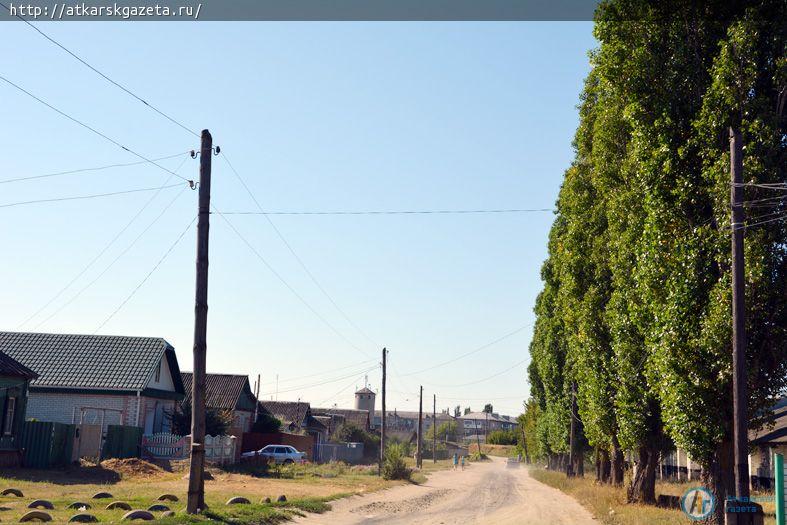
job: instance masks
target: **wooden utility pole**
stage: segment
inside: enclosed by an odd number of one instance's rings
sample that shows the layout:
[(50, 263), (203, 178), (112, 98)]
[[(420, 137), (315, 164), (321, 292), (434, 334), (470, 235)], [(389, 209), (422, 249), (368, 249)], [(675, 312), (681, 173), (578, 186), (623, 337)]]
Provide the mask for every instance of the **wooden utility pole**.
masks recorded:
[(261, 382), (261, 374), (258, 374), (255, 386), (255, 390), (254, 394), (255, 398), (255, 407), (253, 419), (252, 424), (253, 426), (257, 422), (259, 402), (259, 397)]
[(748, 451), (748, 439), (746, 347), (745, 316), (744, 249), (743, 176), (743, 157), (741, 132), (738, 127), (730, 126), (729, 133), (730, 147), (731, 195), (731, 210), (732, 216), (731, 225), (732, 271), (732, 313), (733, 409), (735, 477), (736, 495), (738, 499), (749, 497)]
[(422, 433), (423, 427), (422, 423), (423, 409), (423, 386), (420, 386), (419, 401), (419, 415), (417, 431), (417, 441), (416, 464), (417, 468), (421, 468), (422, 464)]
[(204, 495), (204, 469), (205, 449), (204, 444), (206, 411), (205, 407), (206, 369), (206, 338), (208, 303), (208, 260), (211, 172), (211, 162), (213, 153), (212, 138), (208, 130), (203, 130), (201, 136), (200, 169), (197, 239), (195, 310), (193, 358), (192, 407), (191, 448), (187, 506), (187, 513), (192, 514), (205, 510)]
[(566, 472), (567, 476), (572, 477), (576, 474), (574, 465), (576, 460), (577, 436), (577, 412), (576, 389), (576, 382), (572, 382), (571, 389), (571, 406), (570, 413), (571, 417), (570, 421), (569, 452), (569, 459)]
[(433, 457), (433, 463), (437, 463), (436, 454), (436, 435), (438, 428), (437, 429), (436, 410), (436, 394), (433, 394), (433, 423), (432, 421), (433, 427), (433, 449), (432, 453)]
[(382, 466), (384, 462), (385, 456), (386, 430), (386, 358), (387, 352), (386, 348), (382, 348), (382, 384), (381, 429), (380, 452), (380, 459), (378, 471), (378, 475), (381, 474)]

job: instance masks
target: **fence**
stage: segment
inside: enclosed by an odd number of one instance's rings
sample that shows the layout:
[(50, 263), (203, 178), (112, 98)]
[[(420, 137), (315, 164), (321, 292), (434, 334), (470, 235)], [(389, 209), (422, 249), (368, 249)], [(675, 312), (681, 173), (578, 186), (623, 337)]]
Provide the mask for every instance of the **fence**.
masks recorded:
[(106, 435), (102, 451), (102, 459), (116, 458), (120, 459), (127, 458), (140, 457), (140, 447), (142, 435), (142, 428), (132, 426), (108, 425)]
[(775, 493), (775, 503), (776, 525), (785, 525), (785, 482), (784, 459), (782, 454), (774, 454), (774, 461)]
[(75, 426), (61, 423), (32, 421), (26, 421), (22, 427), (21, 447), (24, 455), (23, 460), (25, 466), (35, 468), (46, 468), (67, 465), (71, 458)]
[[(141, 445), (142, 457), (149, 459), (171, 460), (184, 459), (189, 457), (191, 445), (191, 436), (180, 436), (167, 433), (159, 433), (143, 436)], [(233, 436), (208, 436), (205, 437), (205, 458), (207, 462), (226, 464), (235, 462), (237, 438)]]
[(189, 448), (186, 437), (175, 435), (168, 433), (159, 433), (151, 435), (142, 436), (142, 457), (154, 459), (184, 459), (188, 457), (189, 453)]
[(324, 462), (333, 461), (342, 461), (353, 464), (357, 464), (363, 462), (364, 448), (363, 443), (322, 443), (314, 446), (314, 461)]

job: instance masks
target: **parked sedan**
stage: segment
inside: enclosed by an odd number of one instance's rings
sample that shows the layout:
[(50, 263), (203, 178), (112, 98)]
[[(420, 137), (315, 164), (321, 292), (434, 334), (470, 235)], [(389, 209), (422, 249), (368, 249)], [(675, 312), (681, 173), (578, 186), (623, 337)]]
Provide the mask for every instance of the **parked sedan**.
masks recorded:
[(301, 463), (305, 461), (306, 455), (304, 452), (300, 452), (291, 446), (285, 445), (268, 445), (257, 451), (250, 451), (242, 454), (242, 457), (249, 458), (260, 456), (268, 459), (277, 464), (284, 464)]

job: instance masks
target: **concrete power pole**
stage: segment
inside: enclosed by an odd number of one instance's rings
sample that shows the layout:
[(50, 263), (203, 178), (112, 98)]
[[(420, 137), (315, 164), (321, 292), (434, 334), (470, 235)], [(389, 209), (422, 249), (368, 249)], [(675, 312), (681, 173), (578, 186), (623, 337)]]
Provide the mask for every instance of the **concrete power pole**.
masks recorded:
[(384, 462), (385, 456), (386, 428), (386, 360), (387, 362), (386, 356), (387, 352), (386, 348), (382, 348), (382, 389), (381, 412), (381, 429), (380, 452), (380, 466), (378, 469), (378, 474), (381, 474), (382, 466)]
[(417, 433), (417, 441), (416, 464), (417, 468), (421, 468), (422, 464), (422, 441), (423, 437), (422, 433), (423, 427), (422, 421), (423, 415), (423, 386), (420, 386), (419, 403), (419, 415)]
[(433, 463), (437, 463), (436, 454), (436, 442), (437, 432), (436, 407), (436, 394), (433, 394), (433, 423), (432, 421), (433, 427), (433, 449), (432, 453), (433, 457)]
[(187, 513), (192, 514), (205, 510), (204, 495), (204, 469), (205, 449), (204, 445), (206, 412), (205, 408), (206, 368), (206, 337), (208, 306), (208, 266), (211, 166), (213, 151), (211, 135), (208, 130), (203, 130), (201, 136), (200, 169), (197, 239), (195, 314), (193, 358), (191, 451), (187, 506)]
[(741, 133), (738, 127), (731, 126), (729, 130), (730, 148), (731, 200), (732, 218), (731, 222), (732, 274), (732, 317), (733, 405), (735, 480), (736, 495), (738, 499), (749, 497), (748, 453), (748, 444), (747, 389), (745, 313), (744, 252), (744, 216), (742, 204), (743, 198), (743, 158)]

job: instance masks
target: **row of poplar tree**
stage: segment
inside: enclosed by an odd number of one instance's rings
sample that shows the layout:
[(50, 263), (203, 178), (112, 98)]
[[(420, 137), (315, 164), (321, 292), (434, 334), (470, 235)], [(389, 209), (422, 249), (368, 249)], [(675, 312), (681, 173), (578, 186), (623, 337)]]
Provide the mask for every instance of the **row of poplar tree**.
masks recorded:
[[(787, 189), (776, 185), (787, 182), (786, 88), (787, 3), (783, 0), (684, 2), (609, 0), (598, 5), (593, 32), (600, 46), (589, 55), (592, 67), (581, 94), (579, 126), (574, 141), (575, 159), (564, 175), (542, 272), (543, 288), (537, 300), (529, 379), (532, 397), (525, 419), (532, 419), (538, 451), (553, 465), (581, 473), (585, 453), (593, 453), (598, 480), (623, 485), (626, 455), (636, 464), (628, 489), (629, 501), (653, 503), (657, 463), (661, 453), (679, 446), (701, 467), (701, 479), (721, 502), (733, 489), (731, 338), (731, 231), (729, 129), (742, 132), (745, 188), (745, 269), (748, 382), (751, 429), (768, 423), (771, 405), (787, 386)], [(724, 505), (718, 505), (713, 521), (721, 523)], [(571, 451), (572, 419), (576, 438)]]

